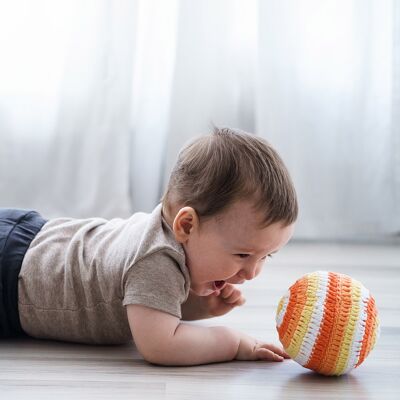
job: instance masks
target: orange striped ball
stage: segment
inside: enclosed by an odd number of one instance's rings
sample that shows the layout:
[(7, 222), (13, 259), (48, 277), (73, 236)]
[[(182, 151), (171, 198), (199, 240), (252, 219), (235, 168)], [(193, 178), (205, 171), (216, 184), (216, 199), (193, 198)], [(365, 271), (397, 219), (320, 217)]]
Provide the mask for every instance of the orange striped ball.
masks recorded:
[(296, 281), (289, 289), (286, 295), (282, 297), (279, 303), (276, 315), (276, 321), (279, 338), (286, 352), (298, 363), (304, 367), (325, 375), (342, 375), (359, 366), (373, 348), (379, 335), (379, 322), (377, 310), (374, 299), (368, 290), (358, 281), (346, 275), (338, 273), (325, 271), (317, 271), (306, 275)]

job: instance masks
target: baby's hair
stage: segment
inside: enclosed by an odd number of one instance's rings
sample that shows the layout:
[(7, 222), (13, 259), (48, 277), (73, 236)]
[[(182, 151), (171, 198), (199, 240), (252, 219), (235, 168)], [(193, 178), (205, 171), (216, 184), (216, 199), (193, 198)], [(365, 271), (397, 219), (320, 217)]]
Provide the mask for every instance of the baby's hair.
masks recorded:
[(251, 200), (256, 211), (261, 211), (264, 217), (260, 224), (264, 227), (280, 221), (285, 227), (296, 221), (298, 213), (298, 207), (296, 193), (288, 171), (279, 155), (264, 139), (237, 129), (214, 127), (213, 134), (199, 137), (185, 146), (180, 152), (176, 163), (172, 171), (167, 188), (162, 198), (163, 209), (170, 213), (172, 207), (180, 207), (189, 206), (195, 209), (201, 221), (213, 216), (218, 216), (231, 205), (238, 200)]

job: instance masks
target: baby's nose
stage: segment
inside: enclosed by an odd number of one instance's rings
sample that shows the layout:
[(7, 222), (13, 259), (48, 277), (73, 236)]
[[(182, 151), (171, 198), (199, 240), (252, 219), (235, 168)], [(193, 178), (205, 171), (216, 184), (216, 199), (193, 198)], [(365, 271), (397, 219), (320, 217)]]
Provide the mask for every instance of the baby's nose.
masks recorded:
[(250, 280), (254, 279), (257, 274), (256, 271), (256, 266), (249, 266), (241, 270), (240, 277), (246, 279), (246, 280)]

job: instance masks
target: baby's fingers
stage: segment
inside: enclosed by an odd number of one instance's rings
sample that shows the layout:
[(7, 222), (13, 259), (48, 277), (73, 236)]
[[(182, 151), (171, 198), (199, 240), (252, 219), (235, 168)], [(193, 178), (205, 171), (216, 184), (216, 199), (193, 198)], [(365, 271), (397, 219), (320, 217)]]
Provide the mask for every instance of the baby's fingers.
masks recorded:
[(285, 358), (290, 358), (289, 354), (288, 354), (280, 347), (274, 344), (272, 344), (268, 343), (268, 344), (263, 345), (270, 350)]
[(268, 349), (264, 348), (258, 348), (255, 352), (258, 359), (260, 360), (273, 361), (280, 362), (284, 360), (284, 357), (281, 356)]
[(240, 305), (244, 304), (245, 300), (240, 290), (236, 288), (232, 285), (229, 286), (225, 288), (224, 288), (221, 294), (221, 296), (224, 300), (225, 303), (230, 304)]

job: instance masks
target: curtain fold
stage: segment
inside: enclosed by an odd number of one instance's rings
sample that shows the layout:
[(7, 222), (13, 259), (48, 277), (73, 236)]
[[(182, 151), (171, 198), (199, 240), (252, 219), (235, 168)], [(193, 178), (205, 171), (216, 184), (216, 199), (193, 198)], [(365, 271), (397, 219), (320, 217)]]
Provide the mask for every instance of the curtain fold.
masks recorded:
[(130, 110), (130, 135), (131, 139), (130, 148), (130, 194), (132, 211), (150, 212), (159, 201), (162, 188), (162, 174), (164, 169), (165, 149), (167, 139), (172, 97), (174, 90), (172, 82), (174, 73), (179, 9), (177, 1), (146, 0), (148, 1), (138, 1), (138, 15), (135, 33), (135, 49), (133, 69), (133, 80), (131, 88), (132, 102)]

